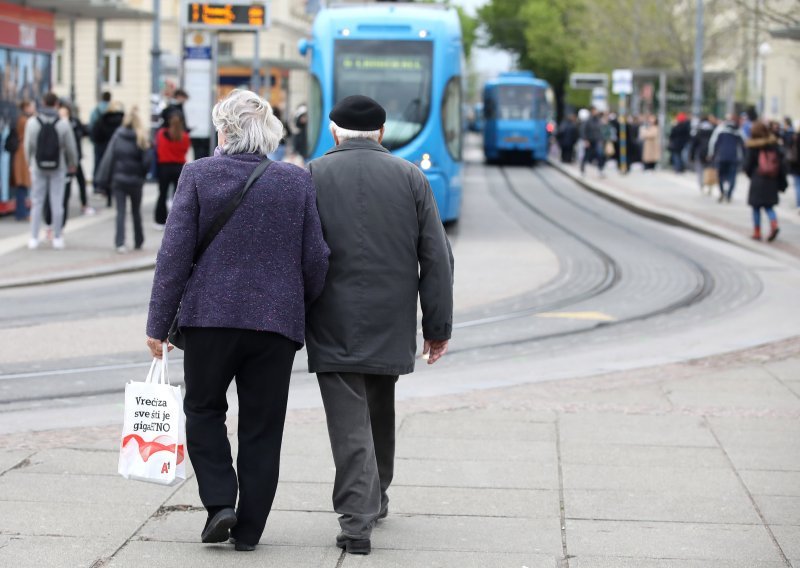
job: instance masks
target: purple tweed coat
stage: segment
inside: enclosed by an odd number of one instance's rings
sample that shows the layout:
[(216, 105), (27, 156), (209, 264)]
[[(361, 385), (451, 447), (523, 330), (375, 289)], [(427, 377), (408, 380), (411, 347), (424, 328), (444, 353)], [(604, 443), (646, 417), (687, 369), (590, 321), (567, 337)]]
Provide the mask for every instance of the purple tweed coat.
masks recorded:
[(241, 189), (261, 158), (253, 153), (203, 158), (185, 166), (180, 177), (157, 260), (146, 329), (148, 337), (165, 339), (178, 307), (182, 304), (179, 325), (183, 327), (221, 327), (275, 332), (303, 344), (306, 307), (320, 295), (324, 284), (330, 251), (324, 240), (316, 205), (315, 189), (309, 173), (299, 167), (283, 162), (274, 162), (253, 185), (233, 215), (211, 244), (192, 272), (192, 259), (195, 248), (216, 217)]

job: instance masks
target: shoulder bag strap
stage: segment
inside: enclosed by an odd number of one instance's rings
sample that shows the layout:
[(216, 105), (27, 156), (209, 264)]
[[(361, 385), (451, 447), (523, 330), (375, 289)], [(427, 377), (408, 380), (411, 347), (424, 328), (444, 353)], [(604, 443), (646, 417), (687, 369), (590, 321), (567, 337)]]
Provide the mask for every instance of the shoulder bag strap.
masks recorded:
[(251, 174), (241, 191), (230, 201), (226, 207), (214, 220), (210, 228), (203, 237), (201, 242), (195, 251), (193, 260), (193, 264), (197, 263), (199, 259), (233, 214), (255, 181), (260, 177), (273, 161), (266, 157), (264, 157)]

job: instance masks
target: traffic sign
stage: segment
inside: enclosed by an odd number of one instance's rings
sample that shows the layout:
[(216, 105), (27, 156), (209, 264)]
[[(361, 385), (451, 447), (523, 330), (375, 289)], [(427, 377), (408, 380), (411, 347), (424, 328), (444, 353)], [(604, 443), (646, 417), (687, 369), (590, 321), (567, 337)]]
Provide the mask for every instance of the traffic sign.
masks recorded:
[(265, 2), (255, 2), (239, 0), (234, 2), (230, 1), (223, 3), (195, 2), (187, 2), (184, 16), (186, 28), (197, 29), (252, 30), (266, 27), (269, 19), (268, 6)]
[(633, 93), (633, 72), (629, 69), (617, 69), (612, 72), (612, 93), (619, 95), (629, 95)]

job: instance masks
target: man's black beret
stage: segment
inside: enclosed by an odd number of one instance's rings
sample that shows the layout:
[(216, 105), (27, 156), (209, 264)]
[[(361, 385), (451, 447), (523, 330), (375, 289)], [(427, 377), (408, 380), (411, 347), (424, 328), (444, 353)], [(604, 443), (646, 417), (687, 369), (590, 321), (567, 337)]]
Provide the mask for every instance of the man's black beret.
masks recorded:
[(386, 112), (377, 102), (370, 98), (362, 95), (353, 95), (343, 99), (334, 106), (329, 115), (330, 120), (343, 129), (358, 131), (372, 131), (379, 130), (384, 124), (386, 120)]

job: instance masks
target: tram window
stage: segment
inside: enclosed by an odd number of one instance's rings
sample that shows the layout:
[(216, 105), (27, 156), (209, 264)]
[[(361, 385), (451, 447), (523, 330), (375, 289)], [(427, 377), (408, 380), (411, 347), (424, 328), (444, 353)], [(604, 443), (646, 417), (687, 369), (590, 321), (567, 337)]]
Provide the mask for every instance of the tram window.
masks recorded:
[(432, 70), (432, 43), (428, 41), (337, 40), (335, 46), (335, 64), (334, 103), (350, 95), (361, 94), (373, 98), (383, 106), (387, 113), (386, 126), (383, 145), (390, 150), (406, 145), (421, 132), (430, 115)]
[(503, 85), (498, 88), (498, 118), (503, 119), (529, 120), (533, 118), (534, 110), (534, 91), (532, 87), (526, 86)]
[(322, 119), (322, 93), (319, 80), (316, 75), (311, 74), (310, 79), (307, 130), (307, 157), (312, 155), (317, 145), (319, 136)]
[(460, 160), (462, 148), (462, 139), (461, 90), (460, 77), (453, 77), (448, 83), (445, 90), (442, 107), (442, 126), (447, 147), (450, 154), (455, 160)]

